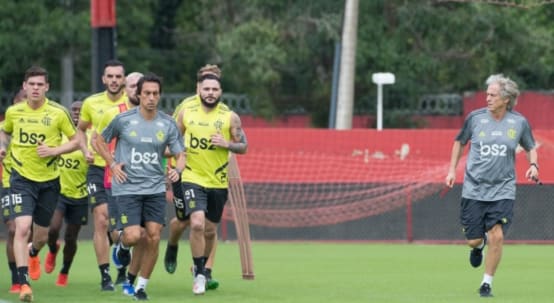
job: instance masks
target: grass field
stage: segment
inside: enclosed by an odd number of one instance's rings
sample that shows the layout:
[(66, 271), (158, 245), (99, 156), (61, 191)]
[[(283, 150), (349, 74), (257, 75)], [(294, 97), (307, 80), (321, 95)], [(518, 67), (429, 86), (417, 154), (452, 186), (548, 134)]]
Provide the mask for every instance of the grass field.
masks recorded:
[[(480, 300), (503, 302), (552, 302), (554, 295), (552, 280), (554, 272), (554, 246), (538, 245), (509, 245), (505, 247), (504, 258), (493, 285), (494, 299), (480, 299), (476, 292), (482, 277), (482, 268), (472, 269), (467, 261), (469, 249), (460, 245), (374, 244), (276, 243), (257, 242), (253, 243), (254, 266), (256, 277), (253, 281), (242, 280), (237, 243), (219, 243), (214, 275), (222, 284), (218, 290), (207, 292), (205, 296), (196, 297), (191, 293), (190, 258), (188, 243), (182, 242), (177, 271), (174, 275), (167, 274), (163, 267), (163, 255), (166, 243), (161, 244), (159, 261), (147, 289), (151, 302), (171, 303), (176, 302), (308, 302), (312, 303), (335, 302), (473, 302)], [(99, 291), (99, 275), (91, 242), (82, 241), (70, 275), (68, 288), (59, 288), (54, 285), (58, 269), (52, 274), (43, 274), (40, 280), (32, 283), (36, 302), (44, 303), (75, 302), (128, 302), (133, 300), (121, 294), (120, 288), (114, 293), (103, 293)], [(10, 280), (3, 252), (0, 270), (0, 302), (18, 302), (18, 297), (7, 292)], [(4, 243), (0, 243), (0, 251), (5, 252)], [(45, 255), (47, 249), (43, 249), (41, 256)], [(58, 255), (58, 266), (62, 260)]]

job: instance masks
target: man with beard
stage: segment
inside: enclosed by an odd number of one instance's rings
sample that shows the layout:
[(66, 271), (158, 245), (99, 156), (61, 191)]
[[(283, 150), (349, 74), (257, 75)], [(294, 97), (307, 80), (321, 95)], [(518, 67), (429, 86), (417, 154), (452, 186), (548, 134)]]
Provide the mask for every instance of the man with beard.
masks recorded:
[(205, 263), (212, 249), (210, 241), (206, 241), (204, 237), (214, 236), (228, 196), (228, 176), (227, 172), (229, 153), (245, 154), (247, 150), (247, 140), (242, 128), (239, 116), (224, 104), (220, 103), (222, 92), (219, 77), (212, 74), (204, 74), (199, 80), (198, 92), (201, 100), (185, 103), (177, 118), (177, 125), (184, 137), (186, 149), (186, 166), (181, 176), (182, 186), (186, 215), (190, 215), (190, 223), (191, 229), (189, 238), (194, 266), (194, 278), (192, 290), (195, 295), (201, 295), (205, 293), (206, 287), (206, 276)]
[[(173, 194), (173, 201), (176, 216), (170, 220), (169, 227), (169, 233), (166, 250), (164, 258), (164, 263), (166, 271), (172, 274), (176, 271), (179, 240), (185, 230), (189, 226), (190, 220), (190, 216), (185, 214), (184, 198), (181, 184), (181, 180), (172, 183), (169, 189)], [(185, 99), (177, 106), (172, 117), (176, 119), (183, 106), (189, 102), (200, 102), (200, 98), (198, 92), (200, 86), (200, 82), (203, 76), (210, 73), (218, 78), (221, 78), (222, 73), (218, 65), (208, 64), (198, 70), (197, 75), (197, 81), (196, 94)], [(212, 248), (209, 253), (209, 257), (205, 262), (205, 276), (207, 280), (207, 290), (217, 289), (219, 285), (218, 281), (212, 278), (212, 270), (213, 268), (217, 243), (217, 233), (205, 236), (206, 246)]]
[[(111, 197), (110, 190), (105, 188), (104, 183), (106, 161), (100, 155), (93, 151), (91, 140), (86, 140), (86, 132), (90, 128), (93, 133), (98, 127), (98, 125), (105, 111), (112, 107), (122, 104), (128, 99), (124, 91), (125, 73), (123, 63), (116, 60), (109, 60), (104, 66), (104, 72), (102, 78), (103, 83), (107, 89), (104, 92), (98, 93), (84, 99), (78, 126), (79, 131), (83, 140), (81, 143), (81, 148), (90, 164), (87, 176), (87, 184), (89, 192), (89, 203), (92, 210), (94, 221), (94, 229), (93, 240), (97, 261), (101, 275), (101, 291), (113, 291), (114, 287), (109, 270), (109, 253), (110, 241), (118, 236), (115, 217), (109, 217), (109, 209), (117, 209)], [(107, 234), (110, 230), (111, 238)]]

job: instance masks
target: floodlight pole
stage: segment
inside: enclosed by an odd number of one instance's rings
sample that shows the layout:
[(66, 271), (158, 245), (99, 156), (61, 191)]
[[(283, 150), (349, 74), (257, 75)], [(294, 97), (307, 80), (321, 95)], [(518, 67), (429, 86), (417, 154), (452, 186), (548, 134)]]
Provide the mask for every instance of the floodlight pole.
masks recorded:
[(373, 73), (372, 78), (373, 82), (377, 84), (377, 90), (378, 88), (377, 95), (377, 130), (379, 131), (383, 129), (383, 91), (382, 86), (386, 84), (395, 84), (395, 75), (391, 73)]

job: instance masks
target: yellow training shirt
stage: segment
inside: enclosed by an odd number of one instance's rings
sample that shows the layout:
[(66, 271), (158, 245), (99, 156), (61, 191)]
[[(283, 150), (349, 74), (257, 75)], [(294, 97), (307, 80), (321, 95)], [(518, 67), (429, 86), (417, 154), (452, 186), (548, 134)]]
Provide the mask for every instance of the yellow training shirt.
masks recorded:
[(186, 167), (182, 174), (182, 182), (191, 182), (207, 188), (228, 188), (228, 179), (227, 172), (229, 151), (225, 148), (217, 147), (211, 144), (211, 135), (220, 132), (226, 140), (230, 141), (230, 132), (231, 110), (224, 104), (220, 103), (213, 109), (207, 113), (202, 109), (200, 98), (183, 104), (183, 118), (182, 122), (185, 128), (184, 138), (186, 149)]
[(6, 112), (5, 117), (4, 131), (12, 136), (10, 144), (11, 150), (9, 155), (13, 169), (26, 178), (38, 182), (42, 182), (52, 180), (60, 176), (56, 161), (58, 157), (47, 157), (43, 158), (39, 157), (36, 150), (39, 143), (40, 142), (52, 147), (61, 145), (62, 134), (70, 138), (76, 134), (76, 130), (69, 113), (66, 108), (53, 101), (46, 99), (44, 104), (35, 110), (28, 106), (27, 102), (23, 102), (10, 106)]
[[(97, 129), (103, 115), (109, 108), (116, 106), (127, 101), (127, 97), (124, 93), (120, 98), (114, 101), (110, 100), (106, 91), (100, 93), (90, 96), (83, 101), (83, 103), (80, 114), (80, 119), (86, 122), (90, 122), (92, 126), (92, 131)], [(105, 161), (99, 154), (95, 152), (90, 143), (90, 139), (89, 137), (88, 142), (89, 151), (90, 149), (93, 153), (94, 159), (93, 165), (104, 167), (105, 165)]]

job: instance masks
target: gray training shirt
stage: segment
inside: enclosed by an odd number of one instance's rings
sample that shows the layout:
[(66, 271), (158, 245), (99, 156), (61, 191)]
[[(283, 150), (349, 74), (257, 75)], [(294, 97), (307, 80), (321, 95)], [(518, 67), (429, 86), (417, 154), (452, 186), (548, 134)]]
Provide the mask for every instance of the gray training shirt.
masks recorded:
[(496, 201), (504, 199), (510, 199), (515, 200), (516, 188), (515, 163), (515, 155), (518, 144), (528, 151), (535, 147), (535, 141), (532, 135), (531, 129), (526, 119), (519, 113), (512, 111), (508, 111), (501, 121), (496, 121), (487, 109), (483, 108), (471, 112), (466, 119), (462, 128), (456, 138), (463, 146), (470, 140), (470, 148), (467, 160), (462, 193), (462, 197), (482, 201)]
[(138, 106), (115, 117), (102, 133), (103, 138), (109, 143), (113, 138), (117, 138), (115, 153), (115, 162), (124, 164), (123, 169), (127, 176), (127, 181), (121, 184), (112, 179), (112, 195), (116, 196), (123, 195), (133, 195), (152, 194), (165, 192), (165, 168), (162, 163), (165, 149), (168, 145), (170, 152), (174, 155), (184, 151), (184, 142), (173, 119), (163, 112), (159, 112), (153, 120), (144, 120), (139, 111)]

